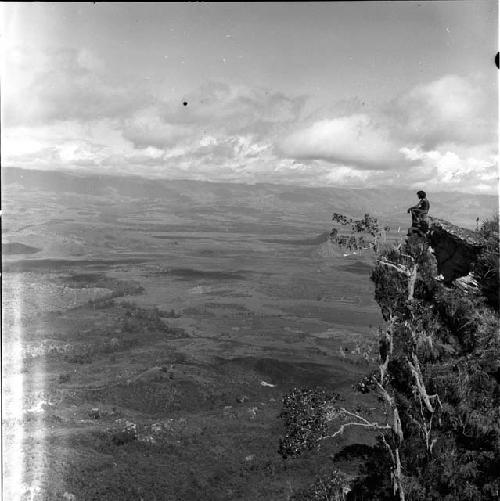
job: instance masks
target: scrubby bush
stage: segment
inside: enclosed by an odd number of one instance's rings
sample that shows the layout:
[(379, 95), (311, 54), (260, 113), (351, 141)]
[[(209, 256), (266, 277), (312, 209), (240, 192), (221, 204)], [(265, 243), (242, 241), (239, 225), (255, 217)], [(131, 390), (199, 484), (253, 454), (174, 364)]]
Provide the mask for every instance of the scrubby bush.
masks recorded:
[(495, 235), (498, 240), (499, 229), (500, 231), (499, 224), (499, 214), (497, 213), (490, 218), (483, 221), (480, 228), (479, 227), (479, 232), (486, 238), (494, 237)]
[(292, 495), (290, 499), (292, 501), (342, 501), (346, 499), (346, 494), (349, 489), (346, 475), (340, 472), (333, 470), (329, 475), (317, 478), (309, 487)]
[(313, 449), (317, 446), (319, 438), (325, 435), (327, 428), (327, 417), (328, 405), (333, 403), (336, 399), (338, 395), (319, 389), (302, 389), (296, 388), (283, 397), (283, 408), (279, 418), (283, 419), (286, 430), (284, 437), (280, 439), (279, 446), (279, 453), (284, 459), (300, 455), (303, 451)]
[(486, 239), (486, 244), (485, 248), (479, 256), (477, 262), (474, 267), (474, 272), (478, 279), (483, 295), (487, 298), (488, 304), (498, 311), (500, 306), (499, 297), (500, 282), (499, 263), (500, 259), (499, 250), (499, 217), (498, 214), (488, 220), (484, 221), (478, 232)]

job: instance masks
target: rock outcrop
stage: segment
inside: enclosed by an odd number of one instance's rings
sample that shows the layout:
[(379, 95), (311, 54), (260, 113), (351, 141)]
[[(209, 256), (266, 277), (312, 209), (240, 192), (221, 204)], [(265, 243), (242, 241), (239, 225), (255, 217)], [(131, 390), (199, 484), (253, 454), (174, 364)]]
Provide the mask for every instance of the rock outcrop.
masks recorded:
[[(488, 244), (481, 232), (460, 227), (441, 219), (429, 217), (428, 222), (429, 227), (427, 232), (408, 231), (407, 242), (411, 245), (422, 245), (426, 242), (430, 245), (437, 269), (437, 274), (448, 285), (460, 278), (458, 285), (468, 291), (477, 290), (477, 284), (473, 276), (474, 268), (480, 256), (486, 248)], [(329, 240), (321, 249), (321, 256), (339, 256), (339, 250), (343, 250), (345, 256), (358, 253), (364, 250), (372, 249), (376, 251), (380, 243), (386, 242), (386, 233), (389, 228), (380, 226), (376, 219), (366, 214), (363, 219), (355, 220), (334, 212), (332, 219), (334, 223)]]
[(479, 233), (453, 225), (447, 221), (435, 218), (429, 218), (429, 230), (427, 237), (436, 258), (438, 271), (443, 276), (446, 283), (450, 283), (454, 280), (461, 277), (466, 276), (471, 272), (476, 261), (480, 253), (484, 250), (486, 243), (484, 239)]

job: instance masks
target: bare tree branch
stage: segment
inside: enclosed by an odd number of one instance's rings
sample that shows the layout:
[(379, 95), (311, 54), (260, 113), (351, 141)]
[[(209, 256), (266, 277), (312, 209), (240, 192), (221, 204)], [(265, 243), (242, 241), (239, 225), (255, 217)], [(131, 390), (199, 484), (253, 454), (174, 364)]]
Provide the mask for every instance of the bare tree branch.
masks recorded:
[(347, 427), (352, 426), (357, 426), (374, 429), (383, 430), (391, 429), (391, 426), (387, 424), (383, 425), (375, 422), (374, 423), (350, 422), (342, 425), (340, 427), (334, 434), (321, 437), (316, 440), (321, 441), (327, 439), (332, 439), (339, 435), (342, 435)]

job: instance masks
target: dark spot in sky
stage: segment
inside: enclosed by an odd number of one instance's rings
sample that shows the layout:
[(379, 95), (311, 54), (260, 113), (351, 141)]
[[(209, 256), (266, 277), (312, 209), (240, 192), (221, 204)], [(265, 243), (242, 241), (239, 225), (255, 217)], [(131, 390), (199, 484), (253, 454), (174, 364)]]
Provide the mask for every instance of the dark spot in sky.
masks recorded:
[(182, 106), (187, 106), (188, 104), (187, 100), (186, 102), (185, 100), (182, 104), (184, 105)]
[(498, 69), (500, 69), (499, 62), (499, 52), (497, 52), (497, 54), (495, 56), (495, 63)]

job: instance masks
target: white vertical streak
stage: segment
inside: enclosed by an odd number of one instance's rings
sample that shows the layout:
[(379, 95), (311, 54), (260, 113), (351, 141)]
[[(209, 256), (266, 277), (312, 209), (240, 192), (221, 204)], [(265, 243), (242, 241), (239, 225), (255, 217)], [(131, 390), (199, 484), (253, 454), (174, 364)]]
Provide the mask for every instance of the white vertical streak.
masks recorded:
[(4, 274), (2, 278), (2, 415), (3, 434), (2, 432), (3, 482), (2, 489), (3, 499), (15, 500), (21, 498), (24, 473), (24, 466), (23, 443), (24, 439), (23, 418), (24, 377), (22, 371), (22, 340), (23, 336), (22, 327), (23, 304), (22, 299), (22, 281), (19, 274)]

